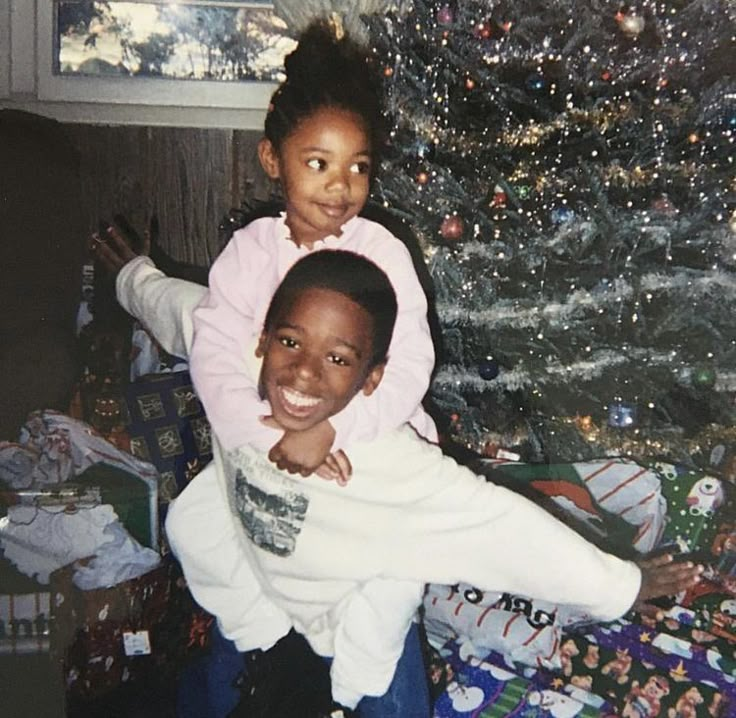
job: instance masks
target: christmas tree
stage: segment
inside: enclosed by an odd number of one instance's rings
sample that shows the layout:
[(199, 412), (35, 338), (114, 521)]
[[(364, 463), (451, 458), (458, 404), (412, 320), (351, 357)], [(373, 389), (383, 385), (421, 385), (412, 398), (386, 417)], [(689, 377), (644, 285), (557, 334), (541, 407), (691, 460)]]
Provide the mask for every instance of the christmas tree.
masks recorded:
[(450, 420), (455, 439), (486, 453), (495, 445), (513, 450), (529, 461), (568, 461), (610, 455), (657, 458), (729, 471), (726, 465), (736, 442), (736, 310), (736, 5), (726, 0), (678, 0), (629, 6), (596, 0), (418, 2), (409, 14), (391, 13), (369, 18), (371, 40), (386, 77), (393, 128), (389, 151), (376, 191), (377, 199), (409, 222), (422, 242), (436, 288), (445, 345), (431, 395)]

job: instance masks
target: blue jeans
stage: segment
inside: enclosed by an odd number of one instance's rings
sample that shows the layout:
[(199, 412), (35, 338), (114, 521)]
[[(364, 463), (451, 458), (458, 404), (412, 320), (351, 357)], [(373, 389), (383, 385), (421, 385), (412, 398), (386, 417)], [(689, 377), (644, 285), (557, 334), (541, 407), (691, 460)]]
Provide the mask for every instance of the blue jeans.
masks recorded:
[(422, 654), (419, 627), (413, 622), (405, 639), (404, 649), (397, 665), (393, 680), (386, 694), (379, 697), (366, 696), (359, 702), (358, 709), (360, 718), (429, 718), (431, 714), (431, 707), (428, 682)]
[[(246, 663), (244, 654), (239, 652), (232, 641), (225, 639), (214, 624), (211, 635), (209, 653), (186, 670), (179, 681), (177, 708), (177, 718), (226, 718), (237, 706), (241, 697), (237, 682), (244, 672)], [(422, 654), (418, 626), (413, 623), (405, 639), (404, 650), (399, 660), (393, 680), (386, 694), (380, 697), (366, 697), (359, 703), (358, 710), (360, 718), (429, 718), (431, 711), (429, 689)]]

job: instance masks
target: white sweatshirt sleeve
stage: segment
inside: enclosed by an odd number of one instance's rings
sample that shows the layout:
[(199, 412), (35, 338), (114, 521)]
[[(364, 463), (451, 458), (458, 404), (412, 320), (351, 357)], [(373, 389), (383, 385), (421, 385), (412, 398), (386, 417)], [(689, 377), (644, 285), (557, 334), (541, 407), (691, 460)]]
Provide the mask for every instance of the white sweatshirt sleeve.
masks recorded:
[(167, 352), (175, 356), (189, 358), (193, 332), (192, 312), (207, 292), (205, 287), (188, 281), (168, 277), (156, 267), (149, 257), (141, 255), (126, 264), (119, 273), (116, 280), (116, 290), (117, 298), (121, 306), (144, 325)]

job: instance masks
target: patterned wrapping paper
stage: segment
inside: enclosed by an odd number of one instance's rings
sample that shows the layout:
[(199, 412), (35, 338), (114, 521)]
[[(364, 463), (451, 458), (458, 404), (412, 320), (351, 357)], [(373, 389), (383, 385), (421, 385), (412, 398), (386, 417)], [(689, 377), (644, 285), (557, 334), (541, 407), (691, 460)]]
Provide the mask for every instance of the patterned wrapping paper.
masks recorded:
[[(694, 589), (656, 603), (646, 615), (634, 612), (616, 622), (578, 627), (560, 627), (557, 655), (540, 660), (502, 642), (471, 619), (466, 592), (475, 598), (477, 590), (459, 584), (453, 595), (445, 588), (444, 601), (455, 600), (451, 611), (446, 604), (443, 619), (454, 634), (442, 650), (447, 688), (437, 701), (436, 718), (500, 716), (626, 716), (630, 718), (723, 718), (736, 715), (736, 595), (736, 508), (733, 485), (706, 474), (667, 464), (640, 465), (603, 461), (597, 463), (601, 473), (590, 472), (590, 464), (547, 467), (496, 463), (486, 474), (490, 479), (501, 474), (505, 485), (514, 485), (527, 495), (551, 499), (572, 516), (569, 523), (589, 537), (598, 528), (602, 546), (618, 548), (628, 535), (621, 523), (639, 503), (665, 510), (647, 533), (660, 539), (651, 548), (683, 554), (681, 558), (706, 564), (705, 579)], [(608, 487), (596, 491), (589, 477), (607, 474)], [(636, 485), (637, 475), (656, 480), (642, 493)], [(428, 594), (437, 606), (444, 594), (438, 588)], [(632, 523), (631, 542), (644, 534)], [(649, 518), (640, 512), (639, 519), (644, 526)], [(496, 607), (514, 609), (513, 602)], [(609, 500), (617, 493), (617, 507)], [(539, 602), (526, 599), (531, 607)]]
[[(160, 648), (157, 644), (157, 631), (167, 615), (172, 591), (172, 562), (166, 561), (159, 567), (140, 577), (107, 589), (82, 591), (73, 584), (74, 566), (69, 566), (55, 572), (51, 578), (51, 607), (53, 626), (51, 641), (51, 653), (61, 664), (69, 694), (88, 698), (99, 695), (135, 678), (148, 668), (160, 653)], [(123, 640), (124, 631), (149, 631), (153, 654), (146, 656), (126, 656)]]
[(162, 502), (166, 503), (175, 497), (186, 485), (212, 458), (211, 430), (203, 408), (196, 395), (188, 370), (167, 373), (147, 375), (125, 387), (125, 399), (130, 420), (126, 428), (129, 435), (131, 454), (154, 464), (160, 473), (159, 495)]

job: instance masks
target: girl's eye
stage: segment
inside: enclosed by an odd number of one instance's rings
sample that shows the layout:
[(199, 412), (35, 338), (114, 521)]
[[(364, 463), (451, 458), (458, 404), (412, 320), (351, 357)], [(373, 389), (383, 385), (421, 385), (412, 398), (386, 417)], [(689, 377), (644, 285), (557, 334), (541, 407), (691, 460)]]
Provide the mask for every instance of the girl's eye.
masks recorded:
[(350, 171), (355, 174), (368, 174), (370, 171), (370, 164), (367, 162), (357, 162), (350, 166)]
[(280, 344), (287, 348), (293, 349), (298, 347), (297, 341), (290, 337), (286, 336), (279, 337)]
[(332, 363), (339, 366), (344, 367), (349, 366), (349, 363), (342, 357), (336, 354), (331, 354), (328, 359)]
[(309, 168), (316, 170), (321, 170), (326, 167), (326, 163), (323, 159), (317, 158), (310, 158), (306, 163)]

